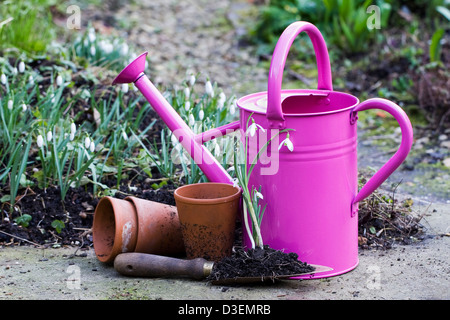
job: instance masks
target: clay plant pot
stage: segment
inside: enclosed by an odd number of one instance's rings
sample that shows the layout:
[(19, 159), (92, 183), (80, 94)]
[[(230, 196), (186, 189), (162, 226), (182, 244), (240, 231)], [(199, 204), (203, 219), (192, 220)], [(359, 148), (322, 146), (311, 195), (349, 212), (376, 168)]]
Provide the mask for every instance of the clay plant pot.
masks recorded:
[(107, 196), (102, 198), (99, 202), (95, 210), (92, 230), (93, 234), (93, 243), (95, 252), (97, 257), (101, 262), (112, 263), (117, 255), (124, 252), (134, 252), (149, 253), (163, 255), (177, 255), (184, 254), (184, 245), (176, 207), (141, 199), (134, 197), (128, 197), (124, 199), (119, 199)]
[(211, 261), (220, 261), (223, 257), (230, 256), (234, 240), (235, 225), (239, 210), (239, 204), (241, 193), (240, 189), (229, 184), (219, 183), (200, 183), (196, 184), (186, 185), (176, 189), (174, 194), (178, 211), (187, 259), (202, 258)]

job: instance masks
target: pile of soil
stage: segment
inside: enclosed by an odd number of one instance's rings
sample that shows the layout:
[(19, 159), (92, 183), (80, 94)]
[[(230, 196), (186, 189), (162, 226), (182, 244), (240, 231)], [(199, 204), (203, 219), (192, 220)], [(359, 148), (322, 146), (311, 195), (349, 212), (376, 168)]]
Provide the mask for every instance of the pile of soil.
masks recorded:
[(207, 280), (214, 281), (218, 281), (226, 279), (232, 279), (240, 277), (258, 277), (271, 279), (273, 282), (279, 276), (314, 272), (315, 268), (305, 262), (299, 261), (297, 253), (286, 253), (282, 251), (273, 249), (266, 245), (262, 248), (258, 247), (254, 249), (246, 250), (241, 247), (234, 247), (232, 255), (224, 258), (213, 266), (212, 273), (208, 276)]

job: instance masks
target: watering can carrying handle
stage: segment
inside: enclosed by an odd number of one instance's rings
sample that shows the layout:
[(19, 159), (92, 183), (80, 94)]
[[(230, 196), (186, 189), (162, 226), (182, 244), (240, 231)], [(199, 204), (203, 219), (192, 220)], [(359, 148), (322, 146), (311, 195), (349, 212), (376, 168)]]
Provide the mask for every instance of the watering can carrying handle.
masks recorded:
[(297, 35), (304, 31), (308, 34), (312, 42), (316, 56), (318, 72), (318, 89), (332, 91), (332, 79), (330, 62), (326, 43), (317, 27), (312, 24), (307, 22), (300, 21), (293, 23), (287, 27), (279, 38), (272, 57), (268, 80), (268, 92), (267, 117), (270, 127), (280, 129), (284, 128), (284, 118), (281, 106), (281, 90), (285, 63), (291, 46)]
[(413, 129), (410, 121), (403, 109), (396, 104), (388, 100), (379, 98), (372, 98), (360, 104), (354, 108), (350, 120), (353, 125), (356, 121), (358, 112), (370, 109), (380, 109), (389, 113), (396, 119), (400, 126), (401, 130), (402, 138), (400, 146), (398, 150), (380, 170), (376, 172), (372, 178), (363, 186), (352, 202), (352, 216), (354, 216), (358, 209), (358, 203), (366, 198), (382, 184), (400, 165), (406, 158), (412, 146), (413, 140)]

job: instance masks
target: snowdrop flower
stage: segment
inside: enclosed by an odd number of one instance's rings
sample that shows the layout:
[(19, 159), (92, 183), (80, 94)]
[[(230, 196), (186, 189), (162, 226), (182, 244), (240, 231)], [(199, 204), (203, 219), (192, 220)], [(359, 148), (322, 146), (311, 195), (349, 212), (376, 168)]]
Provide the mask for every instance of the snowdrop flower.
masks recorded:
[(8, 100), (7, 106), (9, 110), (12, 110), (13, 108), (13, 101), (12, 100)]
[(230, 109), (229, 111), (231, 115), (234, 115), (236, 111), (236, 107), (235, 103), (233, 103), (230, 105)]
[(69, 136), (70, 141), (73, 141), (75, 137), (75, 133), (73, 132), (71, 132)]
[(71, 133), (74, 134), (76, 133), (76, 124), (73, 122), (72, 121), (70, 128)]
[(21, 61), (18, 66), (18, 70), (21, 74), (22, 73), (25, 71), (25, 65), (23, 61)]
[(122, 131), (122, 136), (125, 141), (129, 140), (128, 139), (128, 137), (125, 131), (123, 129)]
[(27, 105), (26, 104), (22, 104), (21, 106), (22, 108), (22, 112), (26, 112), (27, 108)]
[(12, 70), (13, 75), (17, 75), (18, 71), (18, 70), (15, 66)]
[(49, 143), (52, 139), (52, 131), (48, 131), (47, 134), (47, 140)]
[(199, 119), (202, 120), (204, 119), (204, 112), (202, 107), (199, 112)]
[(85, 141), (85, 149), (89, 149), (90, 147), (91, 142), (88, 136), (87, 138), (86, 136)]
[(186, 111), (189, 111), (191, 106), (190, 101), (186, 101), (185, 103), (185, 107), (184, 105)]
[(53, 104), (56, 100), (54, 99), (56, 99), (53, 93), (50, 95), (51, 101)]
[(125, 83), (121, 85), (121, 90), (123, 93), (127, 93), (129, 89), (129, 85), (126, 83)]
[(61, 86), (63, 83), (63, 79), (61, 75), (58, 75), (56, 79), (56, 82), (57, 86)]
[(127, 44), (125, 43), (123, 43), (120, 50), (120, 54), (123, 56), (126, 56), (128, 54), (129, 48)]
[(252, 124), (248, 127), (246, 131), (246, 135), (250, 134), (250, 136), (254, 136), (258, 128), (264, 132), (265, 132), (264, 128), (261, 126), (255, 123), (254, 119), (252, 117)]
[(278, 150), (282, 149), (280, 148), (284, 146), (285, 146), (292, 152), (294, 148), (293, 144), (289, 137), (289, 132), (288, 132), (286, 137), (287, 138), (283, 140), (280, 144)]
[(217, 101), (218, 105), (217, 106), (220, 111), (223, 107), (226, 100), (226, 97), (224, 93), (222, 91), (219, 95), (218, 102)]
[(91, 152), (95, 152), (95, 145), (94, 141), (91, 141), (90, 144), (89, 148)]
[(208, 80), (205, 85), (205, 90), (206, 92), (211, 98), (214, 97), (214, 93), (212, 85), (210, 81)]
[(263, 195), (259, 192), (255, 190), (255, 194), (257, 198), (262, 199), (263, 199)]
[(190, 90), (189, 87), (185, 87), (184, 90), (184, 92), (185, 98), (189, 98), (190, 94)]
[(236, 178), (235, 178), (230, 181), (233, 183), (233, 187), (239, 187), (239, 180)]
[(195, 76), (193, 75), (192, 74), (189, 78), (189, 84), (191, 87), (195, 84), (196, 80)]
[(195, 120), (193, 114), (191, 114), (193, 113), (189, 114), (189, 125), (192, 126), (195, 124)]
[(90, 48), (90, 54), (93, 56), (95, 56), (96, 52), (96, 49), (94, 45), (93, 44)]
[(7, 81), (6, 75), (4, 74), (2, 74), (0, 78), (1, 83), (4, 85), (6, 85)]
[(38, 135), (36, 142), (38, 147), (41, 148), (43, 147), (43, 143), (44, 143), (42, 135)]
[(33, 76), (30, 75), (28, 80), (31, 85), (34, 85), (35, 84)]
[(89, 29), (88, 38), (91, 43), (95, 41), (96, 39), (95, 30), (92, 28)]

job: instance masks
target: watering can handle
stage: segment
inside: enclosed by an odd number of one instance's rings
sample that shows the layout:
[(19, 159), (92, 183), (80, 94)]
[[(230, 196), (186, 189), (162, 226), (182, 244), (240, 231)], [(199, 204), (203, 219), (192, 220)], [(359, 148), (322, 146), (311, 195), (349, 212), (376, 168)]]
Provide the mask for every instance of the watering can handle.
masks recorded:
[(412, 146), (413, 140), (413, 129), (410, 121), (403, 109), (396, 104), (388, 100), (379, 98), (372, 98), (360, 104), (354, 108), (350, 120), (353, 125), (356, 121), (357, 117), (357, 112), (372, 109), (380, 109), (389, 113), (396, 119), (400, 126), (401, 130), (402, 138), (400, 146), (398, 150), (380, 170), (376, 172), (374, 176), (363, 186), (352, 202), (352, 216), (356, 214), (358, 207), (358, 203), (366, 198), (382, 184), (400, 165), (406, 158)]
[(272, 57), (268, 80), (268, 92), (267, 117), (270, 127), (280, 129), (284, 128), (284, 118), (281, 106), (281, 90), (285, 63), (291, 46), (297, 35), (304, 31), (308, 34), (312, 42), (316, 56), (318, 72), (318, 89), (332, 91), (332, 79), (330, 63), (327, 47), (325, 41), (317, 27), (310, 23), (300, 21), (293, 23), (287, 27), (279, 38)]

